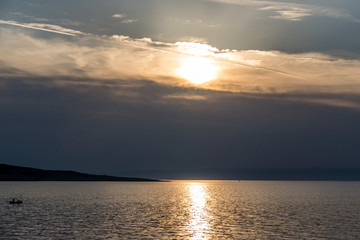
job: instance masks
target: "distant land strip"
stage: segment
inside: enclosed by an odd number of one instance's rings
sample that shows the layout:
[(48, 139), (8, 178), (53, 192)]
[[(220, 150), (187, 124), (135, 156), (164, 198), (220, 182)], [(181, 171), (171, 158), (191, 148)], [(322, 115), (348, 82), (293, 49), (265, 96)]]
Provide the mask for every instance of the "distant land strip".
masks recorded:
[(136, 177), (140, 176), (148, 178), (164, 179), (193, 180), (263, 180), (286, 181), (360, 181), (360, 168), (244, 168), (222, 169), (216, 168), (218, 169), (193, 169), (146, 171), (126, 171), (113, 173), (120, 176), (125, 175), (131, 177)]
[(4, 164), (0, 164), (0, 181), (129, 181), (154, 182), (154, 181), (158, 182), (161, 180), (149, 179), (145, 178), (125, 177), (120, 177), (104, 175), (100, 175), (81, 173), (73, 171), (55, 170), (47, 170), (25, 167), (16, 166)]

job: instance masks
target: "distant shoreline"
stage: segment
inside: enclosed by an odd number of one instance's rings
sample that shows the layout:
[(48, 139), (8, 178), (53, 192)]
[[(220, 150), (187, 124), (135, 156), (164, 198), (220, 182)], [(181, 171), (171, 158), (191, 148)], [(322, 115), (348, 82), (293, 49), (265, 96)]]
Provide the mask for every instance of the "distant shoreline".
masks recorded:
[(190, 169), (147, 171), (128, 171), (115, 173), (118, 175), (125, 175), (131, 177), (143, 176), (143, 177), (160, 179), (179, 180), (212, 180), (259, 181), (360, 181), (360, 168), (245, 168), (219, 169), (213, 168), (215, 169)]
[(26, 167), (16, 166), (5, 164), (0, 164), (0, 181), (87, 181), (85, 182), (94, 181), (112, 181), (117, 182), (121, 181), (134, 182), (164, 182), (156, 179), (145, 178), (129, 177), (120, 177), (105, 175), (99, 175), (82, 173), (74, 171), (56, 170), (46, 170), (34, 168)]

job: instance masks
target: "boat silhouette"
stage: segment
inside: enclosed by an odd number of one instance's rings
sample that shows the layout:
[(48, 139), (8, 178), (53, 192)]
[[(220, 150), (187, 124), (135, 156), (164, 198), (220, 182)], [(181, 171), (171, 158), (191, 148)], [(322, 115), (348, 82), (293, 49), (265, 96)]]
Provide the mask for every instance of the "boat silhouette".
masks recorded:
[(24, 202), (22, 201), (14, 198), (10, 201), (8, 202), (11, 204), (21, 204)]

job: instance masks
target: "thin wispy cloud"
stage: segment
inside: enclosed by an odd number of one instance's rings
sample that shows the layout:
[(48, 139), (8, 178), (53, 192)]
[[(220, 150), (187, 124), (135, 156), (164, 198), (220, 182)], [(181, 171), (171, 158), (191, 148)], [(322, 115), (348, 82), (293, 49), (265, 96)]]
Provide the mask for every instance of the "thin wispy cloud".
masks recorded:
[(172, 22), (187, 25), (195, 25), (203, 27), (207, 27), (211, 28), (220, 27), (220, 24), (208, 23), (207, 23), (201, 19), (188, 19), (172, 18), (167, 19)]
[(55, 33), (65, 35), (74, 36), (79, 35), (83, 35), (85, 34), (80, 31), (79, 31), (62, 27), (57, 25), (50, 24), (36, 23), (19, 23), (15, 21), (1, 20), (0, 19), (0, 24), (10, 25), (15, 26), (26, 28), (43, 31)]
[(277, 14), (270, 16), (270, 18), (286, 20), (294, 21), (298, 21), (302, 20), (306, 17), (311, 16), (323, 16), (335, 18), (340, 18), (349, 20), (354, 21), (358, 21), (353, 18), (350, 14), (343, 10), (329, 8), (317, 6), (302, 4), (289, 4), (271, 3), (270, 6), (263, 7), (258, 9), (264, 11), (272, 11)]
[(21, 12), (13, 12), (9, 14), (25, 19), (29, 20), (27, 21), (38, 22), (42, 22), (53, 23), (57, 23), (57, 25), (61, 25), (78, 26), (82, 24), (78, 21), (73, 20), (65, 18), (54, 19), (42, 18), (27, 15)]
[(340, 18), (355, 22), (359, 22), (359, 19), (353, 17), (350, 13), (343, 9), (338, 9), (322, 6), (317, 5), (296, 3), (282, 2), (267, 1), (247, 0), (208, 0), (208, 1), (225, 3), (228, 4), (234, 4), (239, 5), (252, 6), (256, 7), (259, 11), (270, 11), (275, 13), (277, 15), (271, 15), (270, 18), (286, 20), (295, 21), (303, 20), (305, 17), (312, 16), (323, 16), (335, 18)]
[(127, 24), (129, 24), (133, 23), (138, 22), (138, 19), (133, 19), (135, 18), (131, 19), (127, 19), (120, 22), (122, 23)]
[(207, 96), (199, 95), (193, 95), (185, 94), (183, 95), (175, 94), (173, 95), (166, 95), (162, 98), (167, 99), (174, 99), (179, 100), (177, 99), (189, 100), (193, 100), (200, 101), (209, 100), (205, 97)]
[(113, 18), (123, 19), (121, 22), (121, 23), (126, 24), (131, 24), (139, 21), (137, 20), (139, 19), (133, 18), (129, 18), (125, 19), (124, 18), (128, 17), (126, 16), (128, 15), (124, 14), (116, 13), (118, 14), (113, 14), (112, 17)]
[(52, 20), (45, 18), (41, 18), (28, 15), (25, 14), (21, 12), (13, 12), (9, 14), (26, 19), (28, 19), (32, 21), (43, 22), (48, 22)]
[(303, 19), (303, 18), (307, 16), (311, 16), (313, 14), (308, 9), (300, 8), (285, 8), (282, 10), (276, 7), (271, 6), (269, 7), (260, 8), (259, 10), (268, 11), (274, 10), (277, 14), (277, 15), (270, 16), (272, 17), (270, 18), (287, 20), (294, 21), (299, 21)]
[(125, 14), (121, 14), (117, 13), (118, 14), (113, 14), (112, 17), (115, 18), (123, 18), (127, 16)]

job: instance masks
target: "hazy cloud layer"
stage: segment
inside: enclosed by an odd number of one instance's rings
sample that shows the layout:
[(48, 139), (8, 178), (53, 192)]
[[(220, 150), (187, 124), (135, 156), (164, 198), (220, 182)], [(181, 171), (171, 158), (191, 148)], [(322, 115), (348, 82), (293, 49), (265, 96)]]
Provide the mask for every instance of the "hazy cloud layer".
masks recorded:
[[(220, 94), (210, 91), (162, 85), (146, 79), (137, 81), (118, 79), (99, 84), (98, 80), (85, 78), (47, 77), (8, 78), (0, 77), (0, 112), (2, 128), (0, 136), (0, 149), (4, 162), (35, 167), (103, 172), (114, 170), (179, 169), (209, 168), (284, 167), (359, 167), (360, 154), (357, 143), (360, 117), (359, 111), (299, 101), (287, 101), (286, 96), (281, 95), (264, 98), (255, 94), (250, 96), (227, 93)], [(308, 99), (317, 95), (293, 94), (289, 97)], [(333, 97), (329, 94), (321, 97)], [(359, 95), (353, 97), (359, 101)]]
[[(244, 51), (234, 50), (221, 50), (206, 44), (187, 42), (168, 43), (153, 41), (149, 38), (134, 39), (127, 36), (117, 35), (110, 37), (104, 37), (89, 35), (70, 39), (64, 38), (41, 38), (18, 29), (1, 28), (0, 37), (2, 44), (0, 48), (2, 53), (0, 57), (2, 76), (29, 76), (55, 77), (60, 76), (98, 79), (100, 85), (104, 80), (131, 79), (136, 83), (136, 79), (147, 79), (163, 85), (178, 86), (189, 88), (199, 88), (215, 91), (266, 95), (299, 93), (308, 94), (320, 93), (337, 94), (360, 94), (359, 80), (360, 71), (360, 63), (359, 59), (347, 60), (318, 53), (290, 54), (274, 51), (268, 51), (248, 50)], [(218, 78), (202, 85), (195, 85), (180, 77), (177, 72), (183, 62), (190, 61), (195, 57), (203, 57), (211, 60), (219, 69)], [(358, 102), (347, 102), (343, 100), (329, 99), (315, 99), (318, 102), (355, 107), (358, 107)], [(60, 31), (61, 27), (52, 27), (61, 34), (66, 33), (77, 33), (71, 29)], [(31, 24), (16, 24), (20, 26), (34, 26)], [(313, 99), (302, 99), (309, 102)]]

